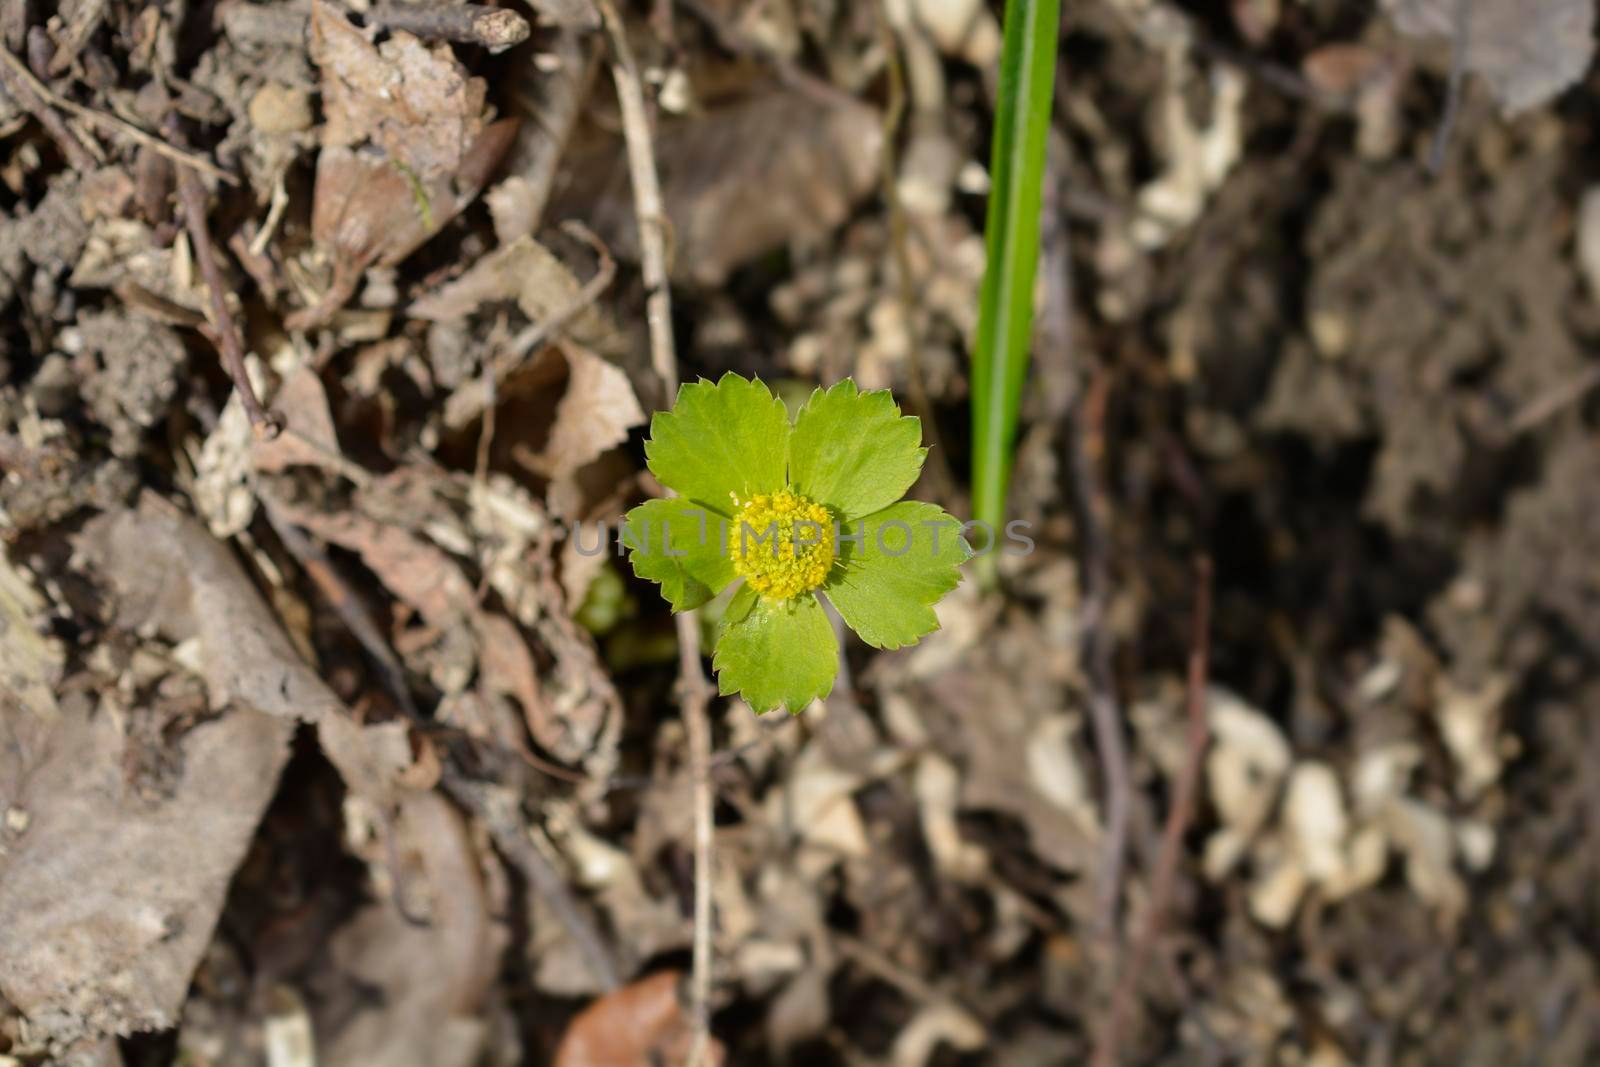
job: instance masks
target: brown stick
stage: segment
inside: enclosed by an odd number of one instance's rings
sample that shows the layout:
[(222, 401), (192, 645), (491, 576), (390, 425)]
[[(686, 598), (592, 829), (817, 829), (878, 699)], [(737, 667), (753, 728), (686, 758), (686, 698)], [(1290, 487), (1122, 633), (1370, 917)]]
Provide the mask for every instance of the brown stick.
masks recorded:
[(1185, 834), (1194, 814), (1203, 757), (1208, 739), (1206, 693), (1208, 674), (1212, 567), (1209, 557), (1202, 556), (1196, 563), (1196, 592), (1187, 676), (1187, 731), (1185, 760), (1176, 780), (1151, 885), (1150, 898), (1144, 924), (1125, 968), (1119, 976), (1106, 1022), (1098, 1036), (1092, 1062), (1095, 1067), (1116, 1067), (1121, 1036), (1142, 973), (1160, 935), (1173, 892)]
[(327, 556), (303, 533), (280, 513), (275, 502), (258, 488), (256, 495), (263, 512), (284, 546), (297, 560), (319, 590), (375, 664), (386, 688), (409, 720), (417, 722), (422, 719), (406, 682), (402, 665), (366, 609)]
[(267, 440), (274, 437), (282, 430), (282, 420), (264, 409), (248, 376), (241, 337), (226, 300), (226, 290), (212, 241), (206, 225), (206, 193), (197, 173), (188, 166), (179, 166), (178, 171), (179, 191), (184, 210), (186, 226), (203, 279), (208, 289), (211, 315), (225, 366), (254, 429)]
[(519, 870), (571, 935), (597, 984), (606, 992), (616, 989), (621, 983), (611, 951), (597, 929), (580, 908), (560, 874), (530, 838), (520, 812), (505, 794), (468, 779), (447, 762), (440, 784), (455, 801), (481, 817), (500, 853)]
[[(676, 395), (679, 381), (671, 318), (671, 302), (666, 263), (666, 220), (642, 84), (621, 20), (611, 0), (596, 0), (613, 50), (612, 69), (622, 116), (636, 213), (640, 233), (641, 269), (647, 293), (646, 310), (654, 369), (662, 381), (669, 404)], [(679, 698), (688, 738), (694, 824), (695, 891), (694, 902), (694, 934), (689, 1013), (691, 1038), (686, 1067), (700, 1067), (707, 1062), (710, 1040), (713, 825), (711, 774), (711, 727), (707, 710), (713, 693), (702, 669), (698, 619), (693, 611), (675, 616), (680, 658)]]
[[(1083, 622), (1091, 720), (1103, 781), (1106, 826), (1097, 881), (1096, 928), (1104, 944), (1115, 946), (1118, 935), (1118, 906), (1129, 828), (1131, 781), (1113, 670), (1115, 639), (1110, 629), (1110, 568), (1107, 530), (1109, 507), (1100, 471), (1104, 453), (1104, 421), (1110, 381), (1103, 371), (1093, 379), (1077, 407), (1071, 426), (1071, 453), (1074, 465), (1073, 482), (1082, 529), (1085, 593)], [(1114, 961), (1115, 951), (1106, 955)]]
[(366, 15), (368, 23), (389, 29), (405, 31), (424, 39), (449, 41), (482, 46), (495, 53), (508, 49), (528, 39), (531, 31), (526, 19), (512, 10), (475, 4), (448, 6), (401, 4), (381, 4), (373, 7)]
[(0, 64), (4, 64), (15, 77), (41, 100), (54, 107), (86, 120), (152, 149), (181, 165), (191, 167), (230, 185), (238, 186), (239, 181), (236, 177), (194, 153), (177, 148), (116, 115), (98, 111), (55, 94), (28, 69), (25, 64), (8, 50), (0, 49)]
[(1445, 154), (1458, 117), (1469, 44), (1469, 0), (1456, 0), (1454, 18), (1451, 63), (1447, 84), (1444, 110), (1429, 152), (1427, 167), (1430, 174), (1437, 177), (1443, 169)]
[(48, 97), (39, 94), (34, 88), (36, 84), (42, 86), (11, 53), (0, 50), (10, 60), (0, 67), (0, 83), (18, 106), (36, 118), (59, 148), (72, 168), (81, 172), (87, 172), (98, 166), (100, 161), (66, 124), (59, 114), (50, 107)]
[(928, 450), (930, 485), (933, 497), (947, 501), (953, 499), (955, 483), (932, 406), (926, 391), (926, 377), (921, 355), (922, 343), (917, 334), (917, 300), (912, 277), (909, 247), (909, 224), (899, 192), (899, 165), (896, 147), (907, 110), (907, 102), (899, 39), (880, 6), (877, 10), (880, 26), (880, 36), (887, 58), (888, 80), (888, 100), (883, 119), (884, 139), (881, 186), (888, 213), (890, 239), (897, 277), (897, 296), (910, 338), (907, 378), (911, 402), (931, 445)]

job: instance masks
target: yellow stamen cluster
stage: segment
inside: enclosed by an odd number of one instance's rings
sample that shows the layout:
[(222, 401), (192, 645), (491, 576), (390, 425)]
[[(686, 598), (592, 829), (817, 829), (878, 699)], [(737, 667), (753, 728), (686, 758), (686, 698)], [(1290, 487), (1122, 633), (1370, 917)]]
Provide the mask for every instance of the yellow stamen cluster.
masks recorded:
[(740, 507), (734, 518), (728, 540), (729, 554), (737, 574), (745, 578), (750, 587), (768, 600), (784, 600), (819, 587), (826, 578), (835, 558), (831, 518), (826, 508), (790, 490), (758, 495)]

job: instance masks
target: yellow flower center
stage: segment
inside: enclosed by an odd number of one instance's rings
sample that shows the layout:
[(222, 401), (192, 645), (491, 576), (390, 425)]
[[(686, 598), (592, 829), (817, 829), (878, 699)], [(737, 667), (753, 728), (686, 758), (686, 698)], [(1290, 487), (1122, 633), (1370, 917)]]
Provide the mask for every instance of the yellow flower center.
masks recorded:
[(745, 578), (751, 588), (768, 600), (786, 600), (822, 585), (835, 559), (832, 520), (825, 507), (789, 490), (775, 493), (758, 495), (740, 507), (734, 518), (728, 537), (729, 554), (737, 574)]

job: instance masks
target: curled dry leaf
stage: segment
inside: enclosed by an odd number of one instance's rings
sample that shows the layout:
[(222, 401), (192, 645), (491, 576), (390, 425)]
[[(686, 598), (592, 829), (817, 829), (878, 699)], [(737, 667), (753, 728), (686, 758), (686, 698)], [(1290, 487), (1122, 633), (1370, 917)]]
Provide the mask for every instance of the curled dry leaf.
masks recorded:
[[(682, 1063), (689, 1049), (690, 1028), (677, 990), (682, 975), (668, 970), (646, 977), (597, 1000), (573, 1020), (556, 1052), (555, 1067), (653, 1067), (658, 1063)], [(714, 1065), (723, 1063), (722, 1045), (713, 1039), (708, 1059)]]
[(429, 48), (409, 33), (397, 32), (377, 46), (325, 3), (312, 5), (311, 56), (320, 70), (326, 118), (314, 192), (312, 232), (318, 248), (333, 261), (333, 277), (318, 303), (290, 318), (293, 329), (319, 325), (347, 301), (366, 267), (396, 265), (476, 197), (515, 137), (515, 120), (487, 123), (484, 80), (468, 76), (446, 44)]
[[(657, 147), (664, 203), (674, 237), (671, 271), (676, 279), (715, 287), (737, 266), (793, 241), (816, 241), (844, 222), (855, 205), (877, 188), (883, 134), (881, 117), (872, 108), (851, 104), (820, 107), (812, 98), (778, 91), (662, 127)], [(555, 217), (578, 217), (593, 226), (617, 255), (631, 259), (638, 257), (638, 231), (622, 148), (618, 146), (577, 160), (572, 181), (552, 209)]]
[(547, 443), (541, 451), (522, 455), (522, 462), (541, 476), (558, 481), (568, 479), (584, 466), (627, 439), (629, 431), (646, 420), (626, 374), (620, 368), (575, 344), (568, 344), (562, 347), (570, 371), (566, 388), (559, 403)]
[(983, 1025), (966, 1010), (945, 1001), (926, 1005), (897, 1036), (890, 1059), (891, 1067), (926, 1067), (941, 1044), (947, 1044), (960, 1052), (973, 1053), (983, 1048), (989, 1036)]
[(1465, 68), (1483, 78), (1505, 114), (1512, 115), (1541, 105), (1583, 77), (1594, 53), (1595, 6), (1593, 0), (1386, 0), (1385, 5), (1397, 28), (1407, 36), (1454, 40), (1459, 28), (1466, 33)]

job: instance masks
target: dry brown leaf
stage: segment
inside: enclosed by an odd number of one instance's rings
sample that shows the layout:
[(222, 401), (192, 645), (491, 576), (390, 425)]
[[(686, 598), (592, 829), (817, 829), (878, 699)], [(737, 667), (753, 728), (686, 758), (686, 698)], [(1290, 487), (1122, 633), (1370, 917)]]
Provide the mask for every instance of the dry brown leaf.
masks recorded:
[(505, 929), (492, 921), (480, 860), (464, 818), (436, 792), (406, 797), (394, 822), (398, 868), (390, 873), (404, 902), (404, 915), (395, 901), (369, 906), (333, 937), (329, 950), (343, 983), (316, 1004), (323, 1042), (319, 1061), (349, 1067), (468, 1067), (481, 1058), (488, 1027), (480, 1015), (498, 970), (499, 956), (508, 941)]
[(1543, 104), (1584, 76), (1594, 54), (1594, 0), (1386, 0), (1386, 6), (1397, 28), (1408, 36), (1454, 40), (1462, 12), (1465, 16), (1466, 48), (1465, 68), (1483, 78), (1506, 115), (1514, 114)]
[(112, 586), (117, 623), (130, 631), (153, 625), (175, 642), (197, 640), (197, 670), (207, 685), (212, 705), (251, 708), (273, 716), (316, 724), (324, 750), (352, 790), (380, 804), (387, 804), (396, 792), (396, 777), (413, 762), (404, 724), (397, 723), (360, 727), (314, 670), (305, 664), (226, 546), (168, 502), (147, 492), (134, 509), (101, 515), (88, 524), (76, 545), (79, 556)]
[(558, 406), (548, 441), (539, 453), (523, 453), (518, 458), (539, 475), (555, 480), (566, 479), (611, 448), (627, 440), (629, 430), (644, 423), (645, 416), (626, 374), (620, 368), (578, 345), (569, 343), (562, 347), (570, 371), (566, 389)]
[(363, 562), (389, 591), (416, 611), (433, 627), (444, 629), (464, 624), (474, 612), (476, 600), (473, 587), (459, 564), (442, 549), (402, 527), (379, 521), (358, 510), (328, 513), (286, 503), (281, 506), (284, 517), (322, 539), (359, 554)]
[(397, 264), (448, 222), (477, 195), (515, 137), (515, 120), (487, 123), (485, 82), (469, 76), (446, 44), (429, 48), (409, 33), (395, 32), (379, 47), (326, 4), (312, 5), (311, 56), (319, 69), (327, 122), (323, 129), (313, 201), (313, 236), (319, 249), (332, 258), (333, 275), (313, 305), (289, 318), (290, 328), (303, 329), (322, 324), (350, 298), (363, 269)]
[[(577, 299), (582, 285), (572, 270), (545, 246), (525, 235), (477, 260), (464, 274), (414, 302), (407, 310), (412, 317), (444, 322), (458, 320), (493, 302), (515, 300), (528, 319), (538, 322), (568, 307)], [(591, 308), (580, 314), (569, 327), (569, 333), (584, 340), (599, 324), (599, 310)]]
[(303, 365), (287, 377), (274, 398), (273, 407), (285, 416), (287, 428), (293, 432), (280, 434), (270, 440), (259, 440), (254, 437), (253, 464), (258, 471), (277, 472), (294, 465), (327, 466), (339, 452), (337, 436), (325, 391), (316, 370), (308, 365)]
[(130, 788), (125, 767), (131, 742), (121, 725), (127, 719), (83, 702), (64, 710), (43, 762), (29, 769), (20, 791), (0, 783), (0, 794), (14, 795), (15, 810), (26, 812), (26, 829), (0, 852), (0, 993), (52, 1039), (68, 1043), (100, 1036), (172, 1028), (216, 923), (231, 879), (275, 790), (295, 726), (294, 720), (260, 712), (242, 703), (185, 733), (171, 755), (181, 770), (157, 798)]
[(565, 730), (542, 695), (533, 658), (520, 631), (508, 618), (484, 612), (476, 620), (480, 649), (481, 687), (489, 693), (509, 696), (517, 702), (530, 733), (539, 744), (549, 751), (562, 750)]
[(155, 796), (131, 786), (126, 769), (139, 742), (127, 736), (128, 714), (79, 700), (58, 708), (51, 686), (60, 667), (59, 651), (37, 633), (32, 620), (46, 605), (25, 576), (0, 560), (0, 670), (8, 682), (0, 691), (0, 921), (0, 993), (26, 1015), (39, 1034), (64, 1043), (173, 1025), (221, 908), (231, 878), (275, 789), (294, 723), (238, 706), (174, 739), (166, 761), (179, 769)]
[(320, 135), (323, 148), (354, 147), (369, 142), (421, 182), (454, 172), (484, 127), (486, 82), (469, 76), (445, 43), (430, 48), (410, 33), (396, 31), (381, 45), (373, 45), (366, 36), (325, 3), (312, 3), (310, 55), (321, 72), (325, 124)]
[[(674, 238), (672, 272), (676, 279), (717, 286), (739, 265), (793, 241), (817, 241), (844, 222), (855, 205), (878, 187), (883, 120), (874, 109), (856, 105), (819, 106), (814, 99), (795, 93), (770, 93), (699, 116), (663, 126), (657, 143), (664, 203)], [(638, 234), (621, 146), (578, 160), (573, 180), (552, 210), (552, 217), (578, 217), (594, 227), (618, 256), (638, 258)]]
[[(646, 977), (597, 1000), (573, 1020), (556, 1052), (555, 1067), (653, 1067), (658, 1063), (682, 1063), (689, 1049), (689, 1025), (677, 991), (681, 975), (670, 970)], [(714, 1064), (721, 1064), (724, 1055), (721, 1045), (713, 1039), (708, 1059)]]

